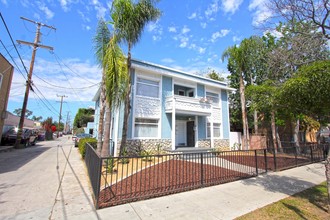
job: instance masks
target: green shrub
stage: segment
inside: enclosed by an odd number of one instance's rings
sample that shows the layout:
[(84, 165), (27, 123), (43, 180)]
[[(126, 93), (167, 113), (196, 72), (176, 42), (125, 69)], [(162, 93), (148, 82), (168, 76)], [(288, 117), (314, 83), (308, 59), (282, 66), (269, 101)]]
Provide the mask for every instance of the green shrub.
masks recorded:
[(127, 158), (128, 154), (126, 147), (123, 149), (122, 156), (121, 154), (122, 158), (121, 157), (120, 161), (122, 164), (126, 164), (130, 162), (129, 158)]
[(79, 140), (78, 147), (80, 152), (82, 156), (83, 159), (85, 157), (86, 149), (86, 143), (89, 143), (95, 150), (97, 147), (97, 140), (94, 138), (83, 138)]
[(141, 159), (144, 161), (152, 161), (152, 159), (153, 151), (151, 150), (144, 150), (140, 152), (140, 156), (144, 157)]
[(116, 159), (114, 159), (114, 158), (110, 156), (109, 158), (105, 160), (105, 162), (106, 172), (111, 173), (111, 174), (115, 172), (116, 172), (115, 165), (116, 167)]

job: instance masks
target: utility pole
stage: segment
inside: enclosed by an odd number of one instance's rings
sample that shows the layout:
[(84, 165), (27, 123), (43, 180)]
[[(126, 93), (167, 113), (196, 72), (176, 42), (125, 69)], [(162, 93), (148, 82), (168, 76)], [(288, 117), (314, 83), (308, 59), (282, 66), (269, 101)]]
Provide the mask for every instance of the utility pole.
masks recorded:
[(67, 115), (66, 124), (65, 128), (66, 126), (65, 131), (67, 133), (69, 129), (69, 113), (71, 112), (67, 111)]
[(39, 22), (37, 22), (23, 17), (19, 17), (22, 19), (33, 23), (37, 25), (37, 29), (35, 38), (34, 43), (23, 41), (17, 40), (17, 43), (22, 44), (33, 46), (32, 57), (31, 59), (29, 72), (28, 74), (26, 87), (25, 94), (23, 102), (22, 110), (20, 118), (19, 124), (16, 141), (14, 147), (17, 148), (21, 148), (20, 144), (22, 136), (23, 129), (25, 116), (29, 93), (30, 89), (33, 90), (32, 87), (32, 76), (34, 64), (37, 48), (43, 48), (51, 50), (53, 50), (53, 47), (43, 45), (39, 44), (40, 40), (40, 30), (42, 26), (55, 30), (57, 29), (53, 27)]
[[(60, 111), (59, 118), (58, 129), (60, 129), (60, 123), (61, 119), (62, 107), (63, 99), (64, 97), (68, 97), (69, 96), (61, 95), (57, 95), (57, 97), (61, 97), (60, 106)], [(57, 137), (59, 137), (59, 131), (57, 134)]]

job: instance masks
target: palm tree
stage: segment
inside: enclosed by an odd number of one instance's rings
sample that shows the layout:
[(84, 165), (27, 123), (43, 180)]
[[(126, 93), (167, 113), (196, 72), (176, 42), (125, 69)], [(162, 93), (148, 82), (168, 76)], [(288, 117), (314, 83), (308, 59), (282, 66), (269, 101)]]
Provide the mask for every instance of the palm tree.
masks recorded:
[(120, 155), (122, 155), (123, 150), (126, 146), (127, 138), (128, 123), (128, 119), (130, 112), (131, 77), (130, 75), (131, 59), (131, 50), (134, 45), (138, 42), (141, 37), (143, 31), (148, 22), (157, 20), (161, 13), (154, 5), (157, 1), (155, 0), (139, 0), (136, 4), (131, 0), (114, 0), (112, 5), (112, 9), (111, 14), (115, 34), (118, 38), (119, 43), (123, 42), (128, 45), (127, 64), (126, 62), (127, 67), (128, 85), (125, 92), (126, 94), (125, 101), (124, 118), (120, 151)]
[(101, 156), (108, 156), (109, 152), (111, 121), (112, 119), (111, 110), (119, 107), (119, 106), (125, 98), (125, 89), (127, 86), (127, 81), (128, 83), (126, 72), (127, 65), (126, 64), (126, 59), (122, 51), (117, 42), (116, 36), (113, 36), (110, 40), (108, 44), (105, 58), (106, 68), (105, 78), (106, 96), (106, 119), (104, 136), (105, 136), (102, 148)]
[[(104, 126), (104, 121), (105, 103), (106, 99), (105, 94), (106, 86), (105, 88), (106, 67), (107, 65), (105, 61), (105, 57), (107, 48), (111, 35), (109, 30), (108, 27), (103, 19), (100, 19), (98, 23), (96, 35), (94, 38), (94, 45), (95, 55), (97, 60), (99, 64), (102, 69), (102, 78), (100, 88), (100, 104), (99, 120), (98, 131), (97, 150), (100, 154), (101, 152), (102, 145), (102, 141)], [(109, 140), (109, 136), (105, 136), (105, 140), (107, 137)]]
[(242, 115), (243, 129), (243, 148), (248, 149), (249, 147), (249, 133), (247, 115), (246, 107), (245, 94), (245, 88), (243, 76), (245, 72), (246, 62), (245, 58), (246, 54), (244, 52), (244, 48), (243, 46), (244, 42), (242, 42), (242, 43), (238, 48), (236, 45), (228, 48), (223, 52), (222, 56), (222, 60), (223, 60), (228, 57), (228, 65), (229, 71), (233, 74), (237, 74), (239, 78), (239, 88), (241, 104)]

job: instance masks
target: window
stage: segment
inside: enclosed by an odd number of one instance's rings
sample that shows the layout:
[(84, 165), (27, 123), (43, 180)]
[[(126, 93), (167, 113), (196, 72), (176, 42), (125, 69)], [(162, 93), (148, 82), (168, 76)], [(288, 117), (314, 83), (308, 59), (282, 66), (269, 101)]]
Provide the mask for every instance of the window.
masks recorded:
[[(213, 123), (213, 137), (216, 138), (220, 138), (220, 134), (221, 124), (219, 123)], [(210, 138), (211, 136), (211, 127), (210, 123), (207, 123), (207, 137)]]
[(185, 96), (185, 91), (183, 90), (178, 90), (178, 95), (183, 96)]
[(219, 98), (218, 94), (209, 92), (206, 92), (206, 96), (207, 100), (212, 100), (213, 105), (214, 104), (218, 104), (219, 102)]
[(135, 118), (135, 125), (134, 136), (137, 137), (148, 137), (157, 138), (158, 136), (158, 119), (151, 119), (139, 118)]
[(149, 97), (158, 98), (159, 96), (159, 82), (141, 78), (138, 77), (137, 80), (136, 95), (145, 96)]

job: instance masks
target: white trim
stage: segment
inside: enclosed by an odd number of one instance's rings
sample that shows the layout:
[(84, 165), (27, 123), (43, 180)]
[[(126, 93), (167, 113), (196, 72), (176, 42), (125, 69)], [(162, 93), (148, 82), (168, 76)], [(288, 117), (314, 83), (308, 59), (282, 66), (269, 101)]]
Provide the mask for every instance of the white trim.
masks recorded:
[(172, 111), (172, 132), (171, 130), (172, 136), (172, 150), (175, 150), (175, 141), (176, 143), (175, 138), (176, 140), (175, 133), (175, 129), (176, 121), (175, 117), (176, 113), (175, 108), (175, 100), (176, 100), (174, 97), (172, 107), (173, 108)]
[(198, 116), (195, 116), (194, 126), (195, 138), (195, 146), (193, 147), (198, 148)]
[[(192, 76), (197, 79), (192, 80), (189, 76), (191, 73), (181, 71), (177, 70), (167, 67), (143, 61), (133, 59), (132, 66), (134, 68), (147, 71), (150, 72), (156, 72), (162, 75), (170, 76), (179, 78), (184, 79), (190, 81), (197, 82), (199, 78), (201, 80), (203, 80), (202, 84), (207, 85), (213, 86), (218, 88), (222, 88), (231, 91), (236, 91), (236, 89), (230, 88), (229, 88), (227, 83), (225, 82), (221, 82), (222, 85), (220, 85), (219, 81), (214, 80), (204, 77), (196, 75)], [(146, 65), (149, 65), (149, 67), (134, 63), (135, 62), (133, 61), (142, 63)], [(183, 74), (187, 75), (187, 76), (181, 75), (179, 74)]]
[(119, 108), (117, 108), (117, 111), (115, 117), (116, 115), (115, 119), (115, 123), (113, 124), (117, 126), (114, 126), (114, 139), (113, 137), (114, 146), (115, 150), (114, 148), (114, 154), (115, 156), (119, 155), (117, 153), (118, 137), (118, 130), (119, 122), (118, 124), (119, 120)]

